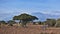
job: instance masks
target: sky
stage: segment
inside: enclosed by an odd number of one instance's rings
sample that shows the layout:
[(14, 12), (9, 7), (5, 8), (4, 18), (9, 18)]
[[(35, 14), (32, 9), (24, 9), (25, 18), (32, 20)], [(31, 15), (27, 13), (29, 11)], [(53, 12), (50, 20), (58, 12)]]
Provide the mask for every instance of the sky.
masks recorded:
[(25, 13), (33, 15), (38, 17), (40, 21), (41, 20), (44, 20), (48, 18), (53, 18), (57, 19), (60, 18), (60, 0), (0, 0), (0, 20), (7, 20), (5, 21), (10, 20), (16, 15), (19, 15), (23, 13)]

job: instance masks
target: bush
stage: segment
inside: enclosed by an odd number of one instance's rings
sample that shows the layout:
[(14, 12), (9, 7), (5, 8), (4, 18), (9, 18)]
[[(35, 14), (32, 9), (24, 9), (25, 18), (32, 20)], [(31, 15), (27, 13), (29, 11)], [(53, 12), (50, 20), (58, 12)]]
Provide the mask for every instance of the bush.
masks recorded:
[(0, 21), (0, 24), (8, 24), (4, 21)]
[(13, 26), (13, 24), (9, 24), (9, 26)]
[(46, 24), (50, 27), (54, 27), (56, 23), (56, 20), (54, 19), (47, 19)]
[(43, 23), (39, 22), (37, 23), (40, 25)]
[(60, 20), (59, 18), (56, 22), (56, 26), (55, 24), (56, 27), (60, 27)]
[(16, 22), (12, 20), (9, 20), (8, 22), (9, 26), (14, 26), (12, 25), (16, 23)]

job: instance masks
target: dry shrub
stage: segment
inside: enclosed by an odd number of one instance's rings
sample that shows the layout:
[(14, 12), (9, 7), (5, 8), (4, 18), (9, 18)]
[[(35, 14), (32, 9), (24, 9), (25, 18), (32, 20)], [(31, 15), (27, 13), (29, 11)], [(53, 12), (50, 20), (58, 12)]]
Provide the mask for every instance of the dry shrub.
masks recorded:
[(42, 32), (39, 34), (56, 34), (52, 32), (53, 33), (49, 33), (45, 32), (46, 33)]

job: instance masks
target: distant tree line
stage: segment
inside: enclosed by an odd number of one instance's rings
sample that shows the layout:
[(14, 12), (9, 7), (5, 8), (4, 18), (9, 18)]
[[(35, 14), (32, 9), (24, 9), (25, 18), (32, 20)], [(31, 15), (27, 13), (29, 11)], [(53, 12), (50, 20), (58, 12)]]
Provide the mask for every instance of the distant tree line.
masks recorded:
[(57, 19), (48, 19), (44, 22), (46, 26), (47, 25), (50, 27), (60, 27), (60, 19), (55, 20)]

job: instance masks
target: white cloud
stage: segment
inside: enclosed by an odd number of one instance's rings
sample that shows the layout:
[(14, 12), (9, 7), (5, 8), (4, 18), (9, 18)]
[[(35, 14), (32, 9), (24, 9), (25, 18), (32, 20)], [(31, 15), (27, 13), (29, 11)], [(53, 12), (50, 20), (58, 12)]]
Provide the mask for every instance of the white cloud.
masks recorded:
[(60, 14), (60, 10), (58, 11), (59, 10), (54, 11), (56, 10), (44, 10), (39, 12), (45, 14), (54, 15), (59, 16)]
[(16, 15), (19, 15), (23, 13), (31, 14), (31, 12), (29, 10), (25, 9), (18, 9), (14, 8), (16, 9), (0, 9), (0, 19), (1, 17), (0, 21), (1, 20), (8, 18), (11, 18)]
[(35, 12), (39, 12), (45, 14), (51, 15), (60, 16), (60, 10), (44, 10), (38, 9), (34, 9), (28, 8), (30, 9), (26, 8), (22, 8), (18, 9), (17, 8), (7, 9), (9, 8), (3, 9), (4, 8), (0, 9), (0, 17), (1, 19), (0, 20), (8, 18), (12, 18), (13, 16), (18, 15), (24, 13), (31, 14)]

